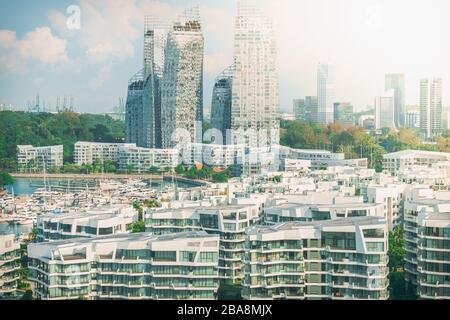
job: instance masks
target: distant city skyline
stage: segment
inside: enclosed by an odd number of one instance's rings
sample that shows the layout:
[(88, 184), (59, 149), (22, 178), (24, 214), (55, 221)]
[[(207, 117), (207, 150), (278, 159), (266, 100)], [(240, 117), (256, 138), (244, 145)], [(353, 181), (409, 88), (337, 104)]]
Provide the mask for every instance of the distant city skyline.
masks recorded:
[[(23, 109), (38, 94), (55, 109), (57, 96), (73, 96), (76, 110), (82, 112), (104, 113), (113, 110), (119, 96), (125, 97), (128, 79), (142, 66), (144, 16), (150, 13), (170, 21), (187, 7), (199, 4), (205, 38), (204, 109), (210, 109), (214, 80), (220, 72), (233, 64), (235, 1), (205, 0), (116, 1), (64, 0), (56, 2), (48, 0), (39, 1), (22, 0), (0, 4), (0, 103)], [(442, 102), (444, 107), (450, 105), (450, 59), (450, 44), (445, 41), (446, 31), (450, 29), (450, 23), (445, 16), (450, 8), (450, 3), (444, 0), (424, 1), (351, 0), (339, 3), (331, 0), (257, 0), (262, 11), (273, 20), (277, 43), (280, 90), (280, 112), (292, 112), (292, 100), (316, 94), (318, 62), (328, 61), (334, 65), (336, 86), (333, 102), (348, 101), (359, 111), (373, 105), (374, 97), (384, 94), (386, 74), (400, 73), (405, 75), (405, 105), (420, 105), (420, 78), (442, 78)], [(79, 6), (81, 14), (80, 29), (68, 30), (66, 20), (74, 13), (66, 13), (70, 5)], [(426, 36), (433, 48), (418, 45), (418, 40)]]

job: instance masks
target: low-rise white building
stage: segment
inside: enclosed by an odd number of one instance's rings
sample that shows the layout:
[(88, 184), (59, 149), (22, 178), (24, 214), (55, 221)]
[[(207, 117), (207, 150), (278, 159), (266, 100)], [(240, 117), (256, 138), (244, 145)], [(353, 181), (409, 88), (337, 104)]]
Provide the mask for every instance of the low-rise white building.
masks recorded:
[(100, 162), (110, 161), (117, 164), (119, 157), (119, 149), (122, 147), (136, 147), (136, 144), (122, 143), (111, 143), (89, 142), (80, 141), (75, 143), (74, 148), (74, 163), (78, 165), (88, 164), (92, 164), (96, 159), (102, 161)]
[(406, 150), (383, 155), (383, 170), (393, 175), (400, 173), (405, 169), (409, 169), (416, 165), (425, 166), (431, 166), (435, 163), (442, 161), (450, 161), (450, 153), (442, 152), (437, 152), (417, 150)]
[(17, 145), (17, 162), (19, 170), (23, 171), (27, 169), (33, 169), (46, 167), (47, 168), (55, 167), (59, 167), (63, 165), (63, 146), (61, 145), (49, 146), (35, 147), (31, 145)]
[(37, 241), (41, 242), (48, 241), (55, 241), (67, 239), (78, 238), (95, 237), (101, 235), (111, 235), (121, 233), (127, 233), (131, 224), (138, 220), (138, 212), (131, 206), (125, 206), (119, 205), (117, 206), (106, 206), (98, 209), (66, 214), (51, 214), (42, 215), (37, 217)]
[(178, 165), (178, 149), (156, 149), (136, 147), (129, 147), (123, 146), (119, 148), (118, 165), (120, 171), (129, 171), (143, 173), (148, 172), (149, 168), (155, 167), (162, 169), (168, 168), (173, 169)]

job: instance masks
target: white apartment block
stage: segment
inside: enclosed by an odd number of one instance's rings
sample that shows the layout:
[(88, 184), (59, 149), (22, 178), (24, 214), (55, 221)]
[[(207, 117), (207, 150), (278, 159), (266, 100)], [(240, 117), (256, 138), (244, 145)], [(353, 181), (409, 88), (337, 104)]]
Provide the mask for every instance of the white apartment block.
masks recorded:
[(210, 144), (192, 143), (180, 149), (180, 161), (185, 165), (195, 165), (195, 163), (202, 163), (209, 166), (224, 167), (229, 167), (233, 165), (241, 165), (244, 160), (245, 146), (236, 144), (227, 145), (225, 144)]
[(283, 203), (281, 204), (265, 208), (264, 213), (264, 224), (271, 225), (284, 222), (300, 221), (307, 222), (315, 221), (332, 220), (342, 218), (346, 218), (372, 216), (383, 218), (384, 216), (383, 204), (359, 203), (325, 204), (319, 205), (314, 205), (294, 203)]
[(311, 170), (318, 170), (334, 166), (347, 166), (359, 168), (367, 168), (368, 162), (366, 158), (358, 159), (345, 159), (345, 155), (342, 153), (334, 153), (330, 151), (324, 150), (302, 149), (296, 149), (283, 146), (279, 146), (279, 154), (280, 160), (286, 159), (307, 160), (311, 161)]
[(145, 173), (152, 167), (156, 167), (160, 169), (169, 168), (174, 169), (178, 164), (178, 158), (179, 154), (177, 149), (154, 149), (137, 147), (133, 146), (134, 147), (123, 147), (119, 148), (118, 165), (119, 170), (124, 171), (130, 171), (130, 167), (133, 172)]
[(0, 300), (3, 298), (15, 298), (17, 291), (17, 287), (18, 281), (20, 277), (19, 273), (21, 256), (20, 249), (20, 244), (15, 238), (14, 234), (0, 234)]
[(260, 218), (258, 206), (253, 204), (241, 204), (239, 205), (213, 206), (172, 209), (148, 209), (145, 214), (147, 230), (155, 234), (164, 234), (175, 232), (201, 230), (205, 231), (211, 234), (216, 234), (220, 236), (219, 264), (219, 274), (222, 282), (228, 284), (239, 284), (243, 276), (242, 271), (242, 260), (244, 251), (243, 246), (245, 239), (245, 232), (246, 228), (258, 222)]
[(63, 165), (63, 145), (49, 146), (35, 147), (31, 145), (17, 145), (17, 163), (20, 169), (20, 170), (40, 168), (47, 167), (45, 168), (55, 167), (59, 167)]
[(138, 212), (131, 206), (107, 206), (96, 209), (92, 209), (82, 212), (63, 214), (55, 214), (51, 213), (37, 217), (37, 242), (54, 241), (76, 238), (89, 238), (104, 235), (111, 235), (121, 233), (127, 233), (131, 224), (138, 220)]
[(418, 188), (412, 191), (410, 196), (405, 203), (404, 221), (405, 243), (406, 254), (405, 261), (406, 281), (415, 288), (418, 296), (423, 299), (450, 299), (450, 192), (434, 192), (430, 189)]
[(435, 163), (442, 161), (450, 161), (450, 153), (440, 152), (427, 151), (415, 150), (406, 150), (383, 155), (383, 171), (396, 175), (406, 169), (416, 165), (425, 166), (431, 166)]
[(148, 299), (183, 299), (216, 299), (219, 284), (218, 265), (219, 237), (202, 232), (192, 232), (158, 236), (147, 233), (124, 234), (84, 239), (74, 239), (56, 242), (32, 244), (28, 245), (29, 269), (29, 279), (32, 283), (33, 297), (44, 300), (61, 300), (85, 298), (90, 300), (109, 299), (143, 300)]
[(245, 264), (242, 297), (247, 300), (278, 299), (321, 299), (344, 300), (385, 300), (389, 298), (388, 283), (388, 234), (385, 219), (376, 217), (355, 217), (351, 218), (316, 222), (288, 222), (270, 226), (256, 226), (249, 228), (245, 246)]
[(370, 184), (366, 189), (367, 199), (369, 203), (373, 203), (382, 204), (385, 215), (388, 225), (389, 230), (392, 230), (393, 228), (401, 223), (403, 209), (404, 199), (404, 194), (406, 186), (405, 184), (392, 184), (380, 185)]
[(117, 163), (119, 158), (119, 149), (122, 147), (136, 147), (136, 144), (128, 143), (110, 143), (88, 142), (80, 141), (75, 143), (74, 148), (74, 161), (76, 165), (91, 164), (97, 159), (103, 162), (108, 161), (112, 161), (113, 163)]

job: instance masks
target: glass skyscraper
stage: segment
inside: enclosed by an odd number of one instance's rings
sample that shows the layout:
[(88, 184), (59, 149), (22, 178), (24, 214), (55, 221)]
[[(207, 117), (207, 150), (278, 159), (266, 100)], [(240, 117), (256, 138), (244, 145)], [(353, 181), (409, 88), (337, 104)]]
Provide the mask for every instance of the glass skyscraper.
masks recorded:
[(237, 4), (237, 14), (235, 22), (235, 35), (234, 58), (235, 66), (232, 84), (232, 100), (231, 115), (232, 143), (245, 145), (254, 148), (262, 148), (279, 144), (279, 99), (278, 76), (276, 64), (276, 41), (272, 21), (256, 9), (252, 1), (246, 0), (240, 0)]
[(317, 95), (318, 99), (317, 118), (317, 122), (325, 125), (334, 122), (334, 107), (333, 103), (334, 95), (334, 69), (332, 65), (327, 63), (320, 63), (318, 67), (317, 74)]
[(405, 126), (405, 117), (406, 113), (405, 100), (405, 79), (404, 74), (385, 74), (385, 91), (394, 90), (394, 122), (396, 127), (399, 128)]
[(162, 148), (170, 148), (175, 146), (177, 142), (174, 138), (177, 129), (189, 134), (189, 142), (201, 141), (201, 123), (203, 119), (203, 68), (204, 38), (202, 32), (198, 7), (195, 7), (183, 13), (173, 25), (167, 36), (167, 42), (165, 50), (164, 73), (161, 88), (161, 116)]
[[(220, 131), (222, 135), (222, 139), (224, 144), (228, 143), (226, 140), (227, 130), (231, 129), (231, 116), (232, 82), (233, 76), (234, 66), (231, 66), (226, 69), (216, 78), (213, 90), (212, 98), (211, 113), (211, 127)], [(217, 141), (215, 142), (221, 144), (221, 141)]]

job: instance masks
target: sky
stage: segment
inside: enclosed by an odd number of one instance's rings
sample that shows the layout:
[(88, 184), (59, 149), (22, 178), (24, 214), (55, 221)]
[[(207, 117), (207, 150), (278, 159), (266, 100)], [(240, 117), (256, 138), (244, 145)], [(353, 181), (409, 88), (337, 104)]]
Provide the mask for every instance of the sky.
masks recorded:
[[(42, 100), (54, 107), (58, 96), (73, 96), (76, 110), (81, 112), (100, 113), (111, 111), (120, 96), (126, 98), (127, 81), (142, 67), (143, 53), (143, 15), (152, 14), (170, 21), (178, 14), (193, 5), (199, 5), (205, 39), (204, 68), (204, 108), (210, 107), (214, 78), (233, 62), (235, 0), (18, 0), (12, 1), (0, 0), (0, 103), (12, 104), (16, 108), (22, 108), (39, 93)], [(450, 29), (450, 1), (446, 0), (255, 0), (261, 10), (273, 19), (276, 34), (280, 92), (280, 110), (291, 112), (293, 99), (316, 94), (316, 72), (319, 62), (333, 63), (335, 71), (335, 102), (351, 102), (357, 111), (373, 104), (374, 98), (384, 92), (384, 73), (404, 73), (406, 78), (406, 105), (419, 105), (419, 79), (423, 77), (443, 77), (443, 104), (450, 105), (450, 43), (448, 36)], [(79, 8), (79, 29), (76, 23), (71, 6)]]

